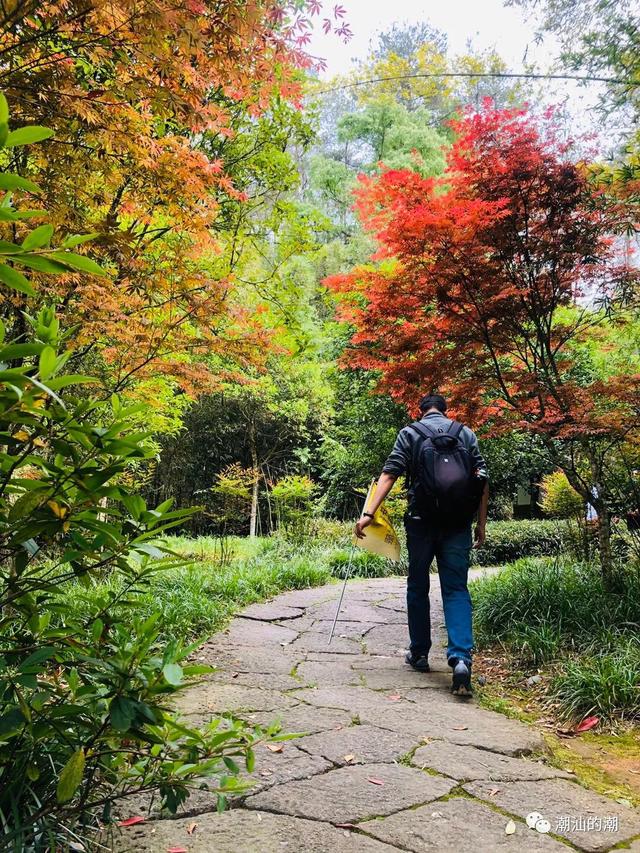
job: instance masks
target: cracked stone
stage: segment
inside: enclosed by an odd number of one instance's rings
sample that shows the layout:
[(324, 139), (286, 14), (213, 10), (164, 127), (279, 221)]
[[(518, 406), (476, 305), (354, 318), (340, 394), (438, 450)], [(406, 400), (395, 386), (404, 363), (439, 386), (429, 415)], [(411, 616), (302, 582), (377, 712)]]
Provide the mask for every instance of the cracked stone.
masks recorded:
[[(252, 853), (275, 853), (309, 851), (316, 853), (393, 853), (397, 849), (379, 841), (335, 828), (328, 823), (321, 823), (284, 815), (277, 815), (241, 809), (234, 809), (220, 814), (203, 814), (194, 819), (190, 818), (157, 821), (123, 829), (115, 840), (114, 853), (158, 853), (175, 846), (184, 847), (191, 853), (238, 853), (239, 849)], [(191, 835), (187, 831), (193, 823), (198, 824)]]
[[(395, 612), (384, 610), (380, 607), (365, 601), (349, 602), (344, 605), (338, 618), (338, 623), (345, 621), (367, 622), (377, 624), (386, 624), (399, 618)], [(328, 602), (309, 609), (308, 613), (320, 621), (333, 623), (337, 602)]]
[[(472, 703), (461, 701), (444, 692), (433, 690), (416, 690), (406, 695), (415, 701), (408, 703), (390, 703), (392, 707), (385, 709), (371, 706), (361, 720), (380, 727), (424, 737), (446, 740), (458, 744), (475, 746), (509, 755), (519, 755), (545, 751), (545, 745), (541, 734), (526, 724), (478, 707)], [(408, 716), (406, 708), (407, 704), (413, 709)]]
[(460, 797), (454, 797), (444, 802), (436, 802), (380, 819), (376, 819), (359, 824), (362, 830), (383, 841), (388, 841), (405, 850), (417, 853), (455, 853), (468, 848), (487, 853), (505, 850), (525, 850), (529, 853), (567, 852), (566, 846), (549, 837), (530, 830), (525, 824), (517, 823), (515, 833), (509, 836), (505, 834), (506, 817), (475, 801)]
[[(301, 748), (313, 754), (319, 754), (336, 764), (343, 765), (383, 762), (391, 762), (408, 753), (415, 745), (415, 740), (399, 733), (386, 731), (372, 726), (360, 725), (337, 731), (320, 733), (303, 738), (295, 743)], [(350, 761), (345, 761), (345, 756), (354, 756)]]
[(442, 741), (434, 741), (416, 750), (411, 763), (421, 769), (428, 768), (461, 781), (482, 780), (529, 780), (558, 777), (570, 779), (570, 774), (534, 761), (511, 757), (470, 746), (463, 746)]
[(303, 607), (294, 607), (282, 604), (276, 601), (259, 604), (254, 604), (244, 609), (239, 615), (243, 618), (270, 622), (294, 619), (302, 616), (305, 611)]
[(379, 667), (368, 671), (364, 665), (357, 670), (362, 673), (367, 687), (374, 690), (388, 690), (386, 691), (437, 688), (441, 690), (448, 689), (451, 679), (449, 671), (445, 674), (433, 671), (427, 674), (418, 672), (412, 669), (407, 665), (403, 666), (397, 657), (392, 664), (388, 664), (386, 668)]
[(195, 657), (196, 660), (205, 662), (223, 669), (233, 672), (289, 674), (292, 669), (305, 656), (299, 652), (292, 654), (288, 646), (284, 649), (278, 646), (267, 649), (257, 647), (248, 651), (246, 647), (229, 643), (226, 637), (220, 639), (214, 637), (200, 649)]
[(269, 689), (279, 691), (285, 691), (300, 688), (302, 682), (298, 679), (290, 675), (269, 673), (254, 673), (222, 671), (218, 671), (207, 679), (207, 680), (232, 686), (239, 685), (263, 689)]
[[(373, 628), (373, 623), (368, 623), (351, 620), (337, 621), (332, 644), (336, 638), (341, 638), (354, 639), (360, 642), (363, 637), (369, 630)], [(324, 620), (315, 622), (313, 627), (305, 632), (305, 638), (312, 634), (316, 634), (323, 638), (326, 644), (331, 631), (333, 620)]]
[[(356, 822), (375, 815), (385, 815), (436, 799), (444, 795), (455, 785), (454, 781), (425, 774), (415, 769), (393, 764), (370, 764), (351, 767), (343, 767), (307, 780), (275, 786), (267, 791), (247, 798), (245, 804), (248, 808), (262, 809), (337, 823)], [(372, 778), (384, 784), (371, 783)]]
[(263, 645), (278, 645), (282, 643), (291, 644), (298, 636), (298, 632), (290, 628), (266, 622), (262, 622), (249, 619), (235, 618), (226, 633), (228, 640), (235, 644), (254, 647), (259, 647)]
[(304, 661), (297, 669), (296, 674), (299, 681), (297, 686), (311, 683), (324, 686), (355, 685), (360, 684), (360, 673), (353, 670), (348, 660), (344, 660), (338, 661)]
[(202, 714), (208, 711), (218, 713), (243, 710), (252, 711), (274, 711), (291, 707), (296, 704), (296, 700), (280, 692), (239, 685), (218, 683), (214, 681), (203, 681), (178, 696), (174, 704), (178, 711), (184, 714)]
[(374, 653), (378, 652), (386, 655), (399, 649), (407, 648), (408, 644), (408, 630), (406, 624), (394, 623), (390, 624), (377, 625), (370, 630), (366, 637), (366, 645), (369, 653)]
[(265, 712), (240, 715), (245, 719), (258, 725), (265, 727), (277, 721), (281, 726), (283, 732), (292, 733), (314, 733), (348, 727), (352, 722), (352, 714), (343, 710), (317, 708), (307, 705), (301, 704), (292, 708), (272, 713)]
[[(528, 782), (524, 781), (503, 783), (493, 797), (489, 797), (489, 791), (496, 788), (493, 782), (477, 781), (466, 784), (464, 788), (474, 796), (491, 801), (501, 808), (523, 818), (532, 811), (537, 811), (551, 823), (551, 831), (575, 844), (580, 850), (596, 852), (609, 850), (613, 846), (640, 833), (640, 811), (620, 804), (583, 788), (576, 783), (560, 779), (552, 779), (538, 782)], [(619, 825), (617, 832), (575, 829), (567, 830), (558, 823), (563, 819), (584, 820), (585, 824), (589, 817), (601, 818), (618, 817)]]
[[(296, 691), (292, 695), (304, 702), (318, 707), (339, 708), (357, 713), (361, 716), (363, 722), (371, 721), (365, 718), (371, 713), (376, 713), (379, 719), (384, 715), (385, 710), (395, 704), (396, 706), (400, 703), (392, 703), (384, 693), (376, 692), (362, 686), (340, 686), (336, 687), (324, 687), (304, 689)], [(406, 713), (411, 713), (406, 707), (408, 703), (403, 703)]]
[(243, 780), (251, 783), (252, 787), (249, 794), (286, 782), (309, 778), (330, 768), (332, 763), (318, 754), (312, 756), (295, 745), (301, 741), (282, 742), (282, 752), (276, 753), (269, 751), (264, 743), (255, 748), (256, 763), (254, 773), (242, 775)]
[(330, 630), (325, 633), (321, 633), (314, 631), (305, 632), (291, 645), (291, 649), (298, 651), (302, 650), (307, 651), (312, 651), (317, 653), (358, 655), (362, 653), (361, 645), (359, 640), (341, 638), (337, 628), (330, 645), (328, 642)]

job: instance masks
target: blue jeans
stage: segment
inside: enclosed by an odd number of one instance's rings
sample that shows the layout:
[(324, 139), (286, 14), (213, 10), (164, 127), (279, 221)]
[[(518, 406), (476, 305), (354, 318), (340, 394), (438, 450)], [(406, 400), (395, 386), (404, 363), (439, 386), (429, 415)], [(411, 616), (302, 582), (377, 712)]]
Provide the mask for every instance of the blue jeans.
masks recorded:
[(447, 659), (453, 666), (455, 658), (471, 662), (473, 641), (472, 630), (472, 606), (467, 584), (472, 535), (470, 524), (459, 530), (448, 530), (431, 527), (419, 519), (406, 515), (405, 520), (409, 558), (409, 567), (407, 583), (407, 603), (410, 649), (414, 656), (428, 655), (431, 645), (431, 634), (429, 593), (430, 581), (429, 570), (434, 557), (436, 558), (442, 594), (445, 620), (448, 636)]

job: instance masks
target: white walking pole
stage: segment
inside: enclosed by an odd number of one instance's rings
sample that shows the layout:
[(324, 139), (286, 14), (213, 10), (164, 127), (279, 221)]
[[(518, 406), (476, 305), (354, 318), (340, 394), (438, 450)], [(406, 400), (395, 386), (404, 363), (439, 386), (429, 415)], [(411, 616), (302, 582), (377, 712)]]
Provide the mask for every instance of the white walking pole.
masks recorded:
[(352, 544), (351, 550), (344, 581), (335, 616), (328, 641), (328, 645), (331, 643), (334, 633), (345, 593), (347, 582), (349, 578), (352, 566), (355, 549), (355, 544)]

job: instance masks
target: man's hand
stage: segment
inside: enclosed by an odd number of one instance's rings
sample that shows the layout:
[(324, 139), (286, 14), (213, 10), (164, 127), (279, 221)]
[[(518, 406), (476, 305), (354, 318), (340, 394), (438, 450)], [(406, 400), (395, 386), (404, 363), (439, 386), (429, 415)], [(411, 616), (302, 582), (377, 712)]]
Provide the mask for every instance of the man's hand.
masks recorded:
[(371, 522), (374, 520), (367, 516), (361, 516), (355, 526), (355, 536), (359, 539), (364, 538), (364, 529), (373, 523)]
[(482, 547), (485, 543), (486, 539), (486, 529), (484, 524), (477, 523), (475, 529), (475, 537), (474, 548), (478, 548)]

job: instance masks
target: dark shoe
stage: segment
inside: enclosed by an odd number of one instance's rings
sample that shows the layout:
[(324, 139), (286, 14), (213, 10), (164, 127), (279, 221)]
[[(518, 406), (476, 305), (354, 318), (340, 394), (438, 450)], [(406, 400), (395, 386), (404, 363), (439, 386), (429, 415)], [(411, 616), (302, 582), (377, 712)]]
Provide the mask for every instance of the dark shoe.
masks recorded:
[(405, 661), (414, 669), (421, 672), (429, 672), (430, 668), (427, 656), (421, 655), (415, 657), (409, 650), (405, 657)]
[(462, 696), (472, 696), (471, 675), (471, 663), (461, 659), (455, 663), (453, 670), (451, 693), (455, 695)]

